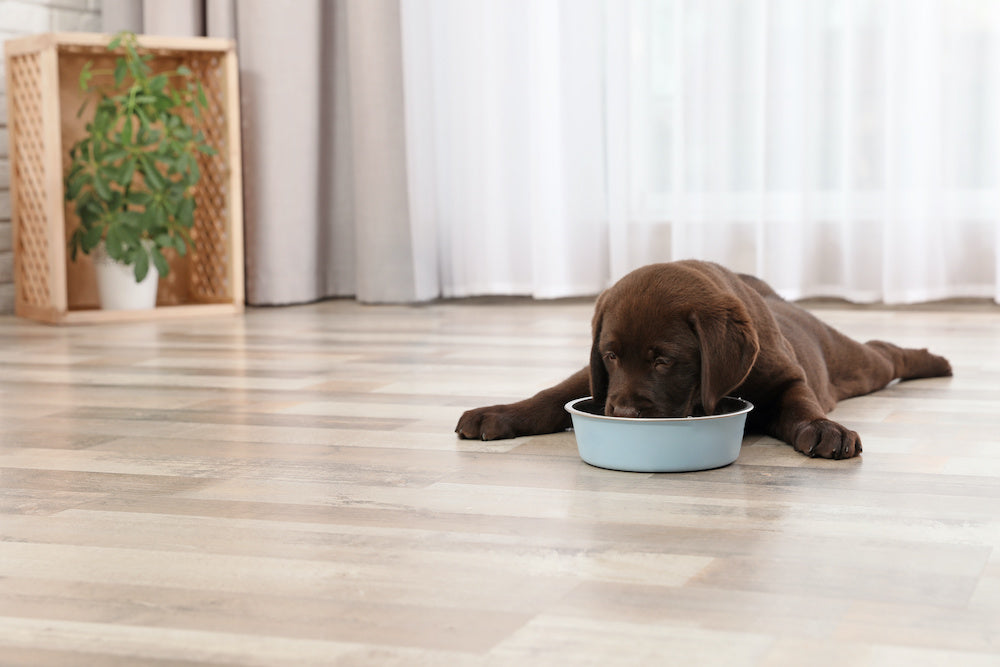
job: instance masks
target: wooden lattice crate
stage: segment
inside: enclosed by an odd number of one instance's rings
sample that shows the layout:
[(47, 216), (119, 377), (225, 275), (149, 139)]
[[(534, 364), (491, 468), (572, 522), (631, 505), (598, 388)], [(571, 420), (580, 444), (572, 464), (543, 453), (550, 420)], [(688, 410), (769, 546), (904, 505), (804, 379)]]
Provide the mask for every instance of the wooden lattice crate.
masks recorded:
[(105, 49), (112, 36), (81, 33), (50, 33), (5, 42), (11, 179), (16, 314), (49, 323), (75, 323), (173, 316), (240, 312), (243, 308), (242, 196), (238, 77), (234, 42), (226, 39), (139, 36), (139, 46), (155, 56), (150, 64), (156, 72), (186, 66), (201, 80), (208, 103), (207, 110), (191, 122), (217, 151), (215, 155), (198, 155), (201, 178), (195, 190), (195, 219), (191, 234), (195, 246), (187, 256), (167, 255), (171, 273), (160, 281), (156, 309), (141, 311), (110, 311), (98, 309), (96, 282), (90, 257), (80, 254), (75, 262), (69, 259), (68, 238), (79, 222), (72, 205), (64, 201), (63, 180), (71, 146), (83, 136), (88, 114), (76, 117), (85, 94), (79, 90), (79, 75), (86, 62), (95, 61), (95, 68), (112, 68), (115, 56)]

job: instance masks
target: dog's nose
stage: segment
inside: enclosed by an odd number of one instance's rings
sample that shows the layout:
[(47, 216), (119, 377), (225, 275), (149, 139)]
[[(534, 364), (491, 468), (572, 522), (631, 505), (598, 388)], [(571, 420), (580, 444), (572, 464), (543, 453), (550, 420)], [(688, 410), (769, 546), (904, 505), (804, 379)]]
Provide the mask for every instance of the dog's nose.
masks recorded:
[(635, 406), (626, 406), (614, 405), (611, 410), (612, 416), (616, 417), (635, 418), (639, 417), (640, 412)]

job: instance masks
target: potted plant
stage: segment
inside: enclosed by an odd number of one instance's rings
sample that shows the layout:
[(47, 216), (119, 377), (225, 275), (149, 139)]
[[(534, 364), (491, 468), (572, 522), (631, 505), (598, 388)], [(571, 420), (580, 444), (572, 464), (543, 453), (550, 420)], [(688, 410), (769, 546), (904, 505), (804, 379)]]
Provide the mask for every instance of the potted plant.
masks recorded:
[[(155, 73), (149, 63), (154, 55), (141, 52), (136, 35), (122, 31), (109, 42), (107, 50), (119, 52), (113, 69), (97, 70), (89, 60), (80, 73), (79, 84), (86, 97), (76, 116), (81, 117), (92, 100), (97, 99), (85, 136), (72, 146), (64, 186), (66, 200), (72, 204), (80, 222), (69, 238), (69, 249), (74, 262), (78, 252), (94, 253), (102, 309), (155, 308), (157, 278), (171, 271), (163, 251), (172, 249), (183, 256), (192, 242), (189, 231), (193, 225), (195, 204), (193, 189), (200, 177), (197, 153), (215, 154), (202, 132), (193, 130), (186, 118), (197, 118), (208, 105), (201, 84), (186, 66)], [(114, 296), (121, 287), (145, 290), (143, 297)]]

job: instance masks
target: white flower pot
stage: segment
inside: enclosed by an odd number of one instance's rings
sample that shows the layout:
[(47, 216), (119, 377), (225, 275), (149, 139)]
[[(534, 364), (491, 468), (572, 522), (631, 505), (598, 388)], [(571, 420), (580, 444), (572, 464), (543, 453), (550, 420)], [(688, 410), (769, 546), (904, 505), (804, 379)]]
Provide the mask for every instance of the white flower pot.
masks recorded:
[(159, 275), (155, 266), (151, 263), (148, 273), (142, 282), (136, 282), (133, 267), (118, 263), (106, 254), (103, 243), (93, 250), (92, 257), (96, 272), (98, 291), (101, 308), (105, 310), (135, 310), (155, 308)]

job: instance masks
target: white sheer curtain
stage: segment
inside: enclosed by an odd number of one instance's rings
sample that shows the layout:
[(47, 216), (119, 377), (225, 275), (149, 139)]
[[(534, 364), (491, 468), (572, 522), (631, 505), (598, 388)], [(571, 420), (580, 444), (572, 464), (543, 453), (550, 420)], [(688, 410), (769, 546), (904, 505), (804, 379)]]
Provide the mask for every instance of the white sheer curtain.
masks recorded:
[(435, 0), (404, 2), (402, 6), (404, 79), (412, 219), (438, 240), (440, 289), (446, 297), (498, 293), (552, 297), (600, 292), (608, 281), (606, 167), (604, 151), (604, 43), (603, 3), (589, 0), (566, 2)]
[(865, 301), (909, 302), (957, 296), (1000, 297), (1000, 2), (981, 0), (403, 0), (401, 13), (410, 212), (414, 233), (444, 296), (498, 293), (552, 297), (595, 293), (628, 270), (649, 262), (697, 256), (762, 276), (788, 297), (830, 295)]

